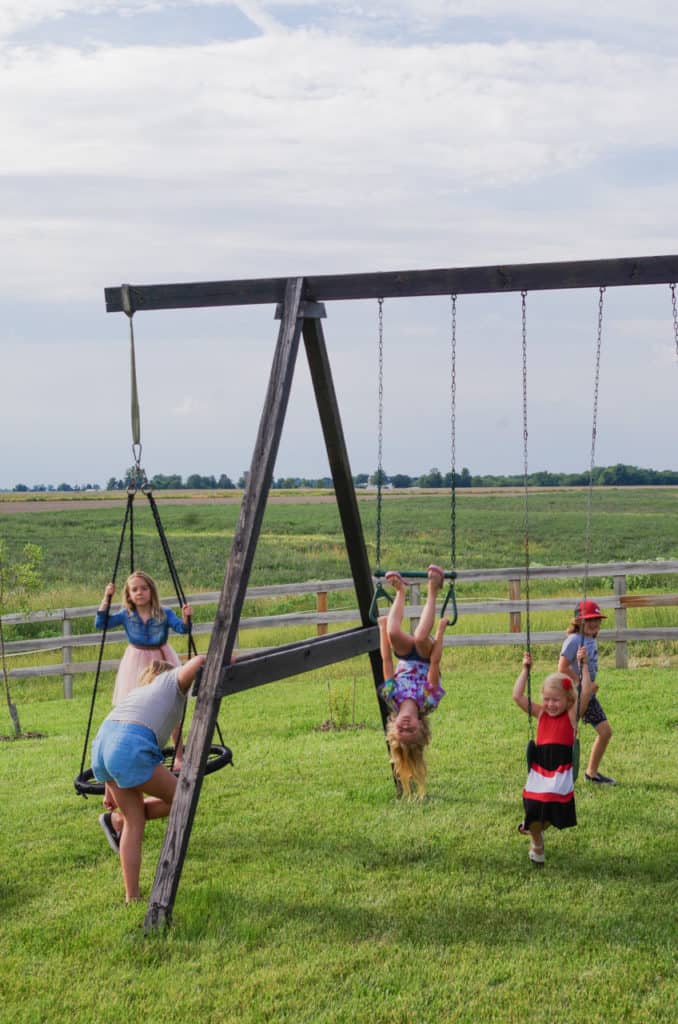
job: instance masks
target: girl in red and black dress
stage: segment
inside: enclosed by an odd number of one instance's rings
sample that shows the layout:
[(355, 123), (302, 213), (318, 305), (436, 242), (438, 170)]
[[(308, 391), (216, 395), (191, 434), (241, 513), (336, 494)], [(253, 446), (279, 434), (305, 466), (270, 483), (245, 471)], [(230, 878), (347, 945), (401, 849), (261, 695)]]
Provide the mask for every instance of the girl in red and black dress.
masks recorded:
[[(592, 691), (585, 647), (580, 647), (577, 656), (582, 668), (582, 685), (578, 709), (576, 685), (566, 673), (557, 673), (547, 676), (543, 683), (541, 703), (532, 702), (529, 709), (537, 719), (536, 743), (531, 752), (527, 781), (523, 790), (524, 820), (519, 830), (530, 835), (529, 859), (539, 865), (544, 863), (544, 831), (550, 824), (560, 829), (576, 826), (572, 755), (576, 732), (577, 711), (580, 717), (585, 713)], [(525, 690), (532, 659), (529, 653), (523, 655), (523, 668), (514, 685), (513, 700), (528, 713), (528, 700)]]

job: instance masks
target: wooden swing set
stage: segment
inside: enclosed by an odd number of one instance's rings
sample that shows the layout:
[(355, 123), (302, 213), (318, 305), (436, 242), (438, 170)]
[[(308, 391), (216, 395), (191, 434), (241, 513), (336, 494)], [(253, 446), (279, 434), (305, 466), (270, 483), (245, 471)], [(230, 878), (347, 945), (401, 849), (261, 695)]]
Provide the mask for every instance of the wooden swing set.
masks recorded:
[[(369, 658), (376, 690), (383, 680), (377, 628), (372, 621), (374, 588), (322, 325), (327, 301), (492, 293), (670, 284), (677, 352), (678, 326), (675, 291), (678, 274), (678, 255), (618, 259), (356, 274), (113, 287), (105, 289), (106, 312), (125, 312), (130, 318), (138, 311), (275, 303), (280, 326), (248, 479), (227, 565), (206, 662), (196, 694), (196, 704), (181, 771), (144, 923), (146, 932), (169, 926), (222, 697), (364, 654)], [(361, 620), (360, 627), (279, 647), (230, 664), (272, 478), (301, 338), (304, 343), (326, 448)], [(378, 697), (384, 726), (388, 710)]]

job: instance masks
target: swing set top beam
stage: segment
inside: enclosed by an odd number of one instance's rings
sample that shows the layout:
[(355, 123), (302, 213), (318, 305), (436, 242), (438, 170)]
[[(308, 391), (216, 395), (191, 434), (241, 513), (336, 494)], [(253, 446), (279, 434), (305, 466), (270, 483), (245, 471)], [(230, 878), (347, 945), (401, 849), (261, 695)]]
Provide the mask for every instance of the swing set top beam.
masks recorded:
[[(451, 269), (438, 269), (369, 273), (308, 276), (304, 278), (303, 299), (316, 301), (347, 300), (457, 294), (473, 294), (663, 284), (678, 282), (678, 254), (646, 257), (489, 266)], [(287, 277), (168, 284), (128, 286), (132, 311), (278, 303), (283, 302)], [(123, 312), (122, 286), (105, 288), (106, 311)]]

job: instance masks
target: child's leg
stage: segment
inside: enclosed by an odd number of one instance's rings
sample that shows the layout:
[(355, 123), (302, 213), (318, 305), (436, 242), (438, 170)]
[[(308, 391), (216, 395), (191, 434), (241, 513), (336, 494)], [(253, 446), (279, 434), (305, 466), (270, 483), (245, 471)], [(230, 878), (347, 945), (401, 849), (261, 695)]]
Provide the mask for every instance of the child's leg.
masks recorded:
[(401, 580), (397, 579), (392, 582), (396, 592), (394, 600), (390, 607), (387, 618), (387, 624), (388, 638), (391, 646), (397, 657), (404, 657), (408, 656), (412, 648), (414, 641), (413, 635), (403, 630), (402, 623), (404, 617), (406, 588)]
[(544, 864), (544, 837), (541, 822), (531, 822), (529, 827), (530, 833), (530, 840), (529, 859), (536, 864)]
[(183, 760), (184, 746), (183, 742), (181, 725), (179, 725), (172, 731), (172, 739), (175, 751), (175, 753), (172, 768), (178, 771), (182, 768)]
[(600, 764), (609, 742), (612, 736), (612, 730), (608, 720), (606, 719), (594, 727), (597, 734), (591, 749), (587, 771), (588, 776), (595, 777), (598, 773)]
[(435, 618), (437, 598), (443, 583), (443, 578), (438, 570), (429, 569), (428, 576), (428, 587), (426, 601), (420, 618), (414, 632), (414, 640), (418, 653), (423, 657), (427, 658), (431, 657), (432, 645), (431, 634)]
[(120, 857), (124, 883), (126, 903), (140, 898), (139, 883), (142, 845), (145, 821), (143, 795), (138, 788), (123, 789), (111, 785), (124, 823), (120, 839)]
[(443, 642), (445, 630), (449, 622), (448, 618), (443, 618), (439, 622), (431, 649), (429, 667), (427, 675), (427, 682), (429, 687), (434, 688), (439, 684), (440, 678), (440, 666), (443, 649)]

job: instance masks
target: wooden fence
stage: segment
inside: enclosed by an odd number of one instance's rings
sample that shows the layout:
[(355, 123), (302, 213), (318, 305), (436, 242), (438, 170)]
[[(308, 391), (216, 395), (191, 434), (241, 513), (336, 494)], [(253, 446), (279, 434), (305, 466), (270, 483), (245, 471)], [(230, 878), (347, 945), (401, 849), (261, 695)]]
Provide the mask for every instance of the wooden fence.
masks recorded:
[[(523, 596), (525, 576), (524, 568), (459, 571), (457, 581), (459, 624), (445, 636), (445, 647), (522, 645), (526, 602)], [(614, 642), (617, 668), (628, 668), (628, 642), (647, 640), (678, 641), (678, 626), (651, 627), (628, 629), (627, 608), (678, 606), (678, 594), (627, 594), (629, 576), (678, 574), (678, 561), (657, 562), (625, 562), (589, 565), (588, 578), (612, 578), (614, 592), (609, 596), (595, 595), (599, 605), (611, 615), (599, 637), (599, 642)], [(95, 616), (97, 606), (3, 615), (4, 626), (38, 623), (61, 624), (60, 634), (47, 638), (12, 641), (5, 643), (7, 656), (58, 650), (61, 663), (9, 669), (10, 679), (62, 675), (64, 698), (72, 697), (73, 675), (95, 672), (97, 660), (72, 661), (72, 650), (82, 647), (100, 647), (101, 632), (73, 635), (72, 624), (74, 620)], [(241, 631), (254, 629), (307, 626), (318, 635), (327, 634), (329, 626), (359, 622), (356, 608), (329, 610), (328, 596), (333, 592), (353, 590), (352, 579), (343, 579), (249, 588), (247, 600), (289, 595), (316, 594), (316, 611), (242, 618), (239, 625)], [(480, 614), (505, 614), (509, 632), (497, 633), (458, 632), (459, 626), (466, 628), (470, 617)], [(507, 586), (507, 598), (463, 601), (464, 583), (488, 581)], [(583, 583), (584, 565), (530, 567), (530, 579), (566, 579)], [(571, 617), (576, 597), (530, 599), (530, 612), (563, 611), (563, 623)], [(564, 627), (553, 631), (531, 631), (531, 642), (536, 645), (561, 642)], [(415, 620), (421, 609), (419, 585), (410, 587), (406, 615)], [(217, 604), (220, 595), (217, 591), (187, 596), (192, 605)], [(212, 623), (194, 623), (194, 635), (210, 635)], [(124, 631), (112, 631), (106, 635), (106, 644), (125, 641)], [(104, 670), (116, 670), (120, 659), (104, 659), (101, 664)], [(257, 649), (238, 646), (239, 653), (250, 653)], [(165, 606), (176, 606), (174, 599), (162, 599)]]

